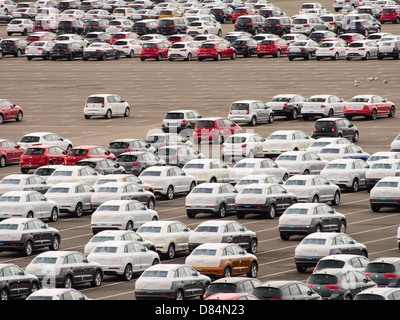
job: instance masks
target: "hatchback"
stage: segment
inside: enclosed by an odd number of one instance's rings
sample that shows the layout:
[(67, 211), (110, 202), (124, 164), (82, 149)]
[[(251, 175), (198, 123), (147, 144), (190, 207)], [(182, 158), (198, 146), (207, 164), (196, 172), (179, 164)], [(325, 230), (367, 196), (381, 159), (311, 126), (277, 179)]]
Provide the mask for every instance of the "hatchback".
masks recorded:
[[(169, 61), (173, 61), (177, 59), (183, 59), (186, 61), (190, 61), (194, 58), (197, 58), (198, 50), (200, 45), (198, 42), (189, 40), (191, 41), (178, 41), (172, 44), (168, 52), (168, 59)], [(169, 39), (171, 38), (170, 36)]]
[(28, 42), (23, 39), (12, 38), (8, 39), (4, 39), (0, 42), (0, 46), (2, 50), (3, 56), (6, 55), (13, 55), (16, 57), (21, 57), (21, 55), (25, 53), (26, 47), (28, 46)]
[(100, 31), (101, 32), (105, 32), (107, 25), (107, 20), (103, 19), (93, 19), (95, 20), (90, 20), (85, 22), (84, 25), (83, 33), (86, 34), (92, 32)]
[(283, 54), (287, 54), (287, 53), (289, 49), (289, 45), (285, 40), (281, 39), (277, 38), (279, 39), (274, 39), (264, 40), (260, 42), (257, 48), (257, 55), (260, 59), (261, 58), (266, 55), (271, 55), (274, 57), (278, 58)]
[(399, 61), (400, 57), (400, 41), (398, 40), (396, 41), (386, 41), (379, 43), (378, 54), (378, 60), (382, 60), (386, 57), (391, 57)]
[(164, 35), (178, 34), (182, 33), (186, 33), (187, 29), (187, 24), (184, 18), (174, 18), (170, 17), (172, 18), (163, 18), (159, 20), (157, 28), (157, 32)]
[(273, 112), (270, 106), (268, 106), (263, 102), (259, 100), (240, 100), (232, 103), (229, 110), (228, 118), (236, 123), (247, 123), (254, 126), (259, 122), (264, 122), (273, 123)]
[(365, 272), (374, 282), (378, 284), (379, 287), (400, 287), (400, 259), (397, 257), (382, 257), (373, 260), (366, 266)]
[(185, 130), (187, 134), (190, 131), (186, 131), (194, 128), (198, 120), (203, 117), (195, 110), (187, 109), (188, 110), (183, 109), (179, 110), (172, 110), (167, 113), (164, 118), (162, 122), (162, 128), (163, 132), (180, 132), (183, 130)]
[(150, 41), (148, 42), (144, 42), (142, 46), (142, 50), (140, 54), (140, 57), (141, 61), (145, 61), (147, 59), (151, 58), (157, 60), (155, 61), (160, 61), (164, 58), (168, 58), (168, 53), (170, 46), (170, 44), (164, 41)]
[(0, 100), (0, 124), (3, 124), (4, 121), (12, 120), (16, 120), (17, 122), (21, 122), (23, 118), (23, 111), (21, 107), (7, 100), (1, 99)]
[(345, 58), (346, 54), (346, 43), (343, 41), (323, 41), (321, 42), (320, 42), (318, 47), (316, 51), (316, 58), (318, 61), (324, 58), (329, 58), (332, 60), (337, 60), (340, 58)]
[(296, 16), (292, 21), (291, 29), (290, 32), (293, 33), (302, 33), (308, 35), (309, 35), (315, 31), (322, 30), (326, 30), (328, 29), (320, 17), (312, 15), (299, 15), (301, 16)]
[(252, 294), (259, 298), (261, 300), (321, 300), (321, 296), (318, 294), (311, 288), (302, 282), (300, 281), (276, 280), (272, 280), (263, 283), (259, 285), (253, 290)]
[(130, 105), (123, 99), (119, 96), (114, 94), (96, 94), (88, 97), (85, 104), (84, 111), (84, 115), (86, 119), (90, 119), (93, 116), (102, 116), (108, 119), (115, 115), (122, 115), (125, 117), (129, 117), (131, 109)]
[(96, 59), (100, 61), (103, 61), (110, 57), (111, 58), (117, 60), (120, 58), (120, 51), (112, 46), (111, 44), (107, 43), (93, 43), (83, 50), (85, 51), (84, 52), (82, 58), (83, 61), (86, 61), (92, 58)]
[(116, 162), (122, 167), (124, 168), (127, 173), (131, 173), (138, 176), (145, 169), (152, 166), (157, 165), (163, 165), (166, 163), (158, 157), (158, 156), (151, 152), (141, 151), (131, 151), (127, 152), (124, 152), (118, 155)]
[(109, 174), (122, 174), (126, 173), (126, 170), (118, 163), (114, 161), (109, 159), (97, 158), (92, 158), (90, 159), (84, 159), (80, 160), (75, 164), (78, 166), (88, 166), (92, 168), (100, 174), (106, 175)]
[(7, 27), (7, 35), (10, 36), (14, 33), (19, 33), (24, 36), (25, 36), (29, 33), (33, 32), (33, 21), (29, 19), (14, 19), (12, 20), (11, 20)]
[(252, 39), (239, 39), (232, 42), (232, 47), (234, 47), (235, 48), (238, 55), (242, 55), (245, 57), (251, 57), (251, 55), (255, 54), (257, 51), (258, 42), (256, 40)]
[(323, 118), (317, 120), (314, 125), (312, 136), (313, 138), (328, 137), (343, 137), (348, 139), (354, 142), (357, 142), (359, 138), (359, 133), (358, 128), (347, 119), (339, 118)]
[(254, 15), (257, 13), (256, 10), (252, 7), (245, 7), (241, 6), (234, 9), (232, 14), (232, 18), (231, 19), (234, 24), (237, 19), (237, 18), (243, 15)]
[(79, 44), (75, 42), (58, 42), (60, 43), (56, 43), (50, 51), (50, 57), (52, 61), (54, 61), (58, 59), (67, 59), (70, 61), (74, 60), (77, 57), (82, 57), (83, 55), (83, 47)]
[(7, 164), (12, 163), (16, 163), (20, 162), (20, 158), (23, 153), (24, 153), (25, 149), (25, 148), (18, 146), (14, 141), (6, 139), (0, 139), (0, 167), (5, 167)]
[(340, 40), (341, 39), (344, 40), (347, 44), (348, 45), (354, 41), (360, 40), (364, 40), (367, 38), (363, 35), (358, 33), (346, 33), (338, 36)]
[(77, 147), (71, 148), (65, 158), (64, 164), (69, 165), (74, 165), (80, 160), (88, 158), (104, 158), (114, 160), (116, 159), (115, 155), (110, 152), (110, 151), (98, 146), (79, 146)]
[(59, 147), (55, 146), (38, 146), (34, 147), (30, 147), (26, 149), (20, 160), (20, 168), (22, 173), (27, 173), (31, 169), (35, 169), (44, 165), (59, 165), (64, 163), (64, 159), (67, 151)]
[(198, 143), (202, 142), (200, 141), (215, 142), (221, 144), (230, 136), (237, 133), (241, 133), (242, 129), (236, 124), (228, 118), (204, 118), (197, 121), (193, 135), (193, 140)]
[(146, 20), (142, 20), (135, 22), (131, 30), (139, 35), (150, 34), (156, 33), (157, 31), (158, 21), (154, 19), (144, 19)]
[(252, 278), (238, 276), (238, 277), (221, 278), (214, 281), (209, 286), (204, 294), (204, 298), (210, 297), (212, 295), (222, 293), (250, 293), (257, 287), (262, 283), (260, 280)]
[(381, 24), (385, 23), (386, 22), (399, 23), (400, 21), (400, 8), (394, 6), (392, 7), (385, 7), (383, 8), (380, 16), (380, 20)]
[(43, 59), (44, 60), (49, 60), (50, 58), (50, 51), (53, 47), (56, 44), (52, 41), (35, 41), (28, 46), (25, 53), (27, 60), (31, 60), (34, 58), (38, 57)]
[(282, 16), (284, 17), (269, 17), (265, 19), (262, 27), (263, 32), (276, 34), (280, 36), (290, 33), (292, 21), (290, 17)]
[(237, 31), (242, 31), (247, 32), (254, 35), (259, 33), (263, 29), (264, 19), (265, 18), (260, 15), (256, 14), (257, 15), (244, 15), (237, 18), (234, 25), (234, 30)]
[(216, 61), (220, 61), (223, 58), (230, 58), (235, 61), (237, 55), (236, 50), (235, 48), (223, 41), (207, 41), (201, 45), (198, 51), (198, 61), (202, 61), (207, 58), (212, 58)]
[(290, 45), (287, 55), (289, 60), (291, 61), (297, 57), (302, 58), (305, 60), (311, 60), (313, 56), (315, 56), (316, 51), (318, 47), (318, 43), (312, 40), (305, 40), (303, 41), (297, 41), (291, 44)]
[(67, 33), (68, 34), (73, 33), (78, 34), (82, 34), (84, 30), (84, 25), (82, 20), (75, 19), (77, 20), (64, 20), (59, 22), (58, 27), (58, 33), (61, 34)]
[(105, 42), (109, 43), (110, 37), (111, 39), (111, 34), (110, 34), (106, 32), (98, 31), (94, 31), (96, 32), (90, 32), (86, 34), (84, 38), (90, 43), (97, 42)]

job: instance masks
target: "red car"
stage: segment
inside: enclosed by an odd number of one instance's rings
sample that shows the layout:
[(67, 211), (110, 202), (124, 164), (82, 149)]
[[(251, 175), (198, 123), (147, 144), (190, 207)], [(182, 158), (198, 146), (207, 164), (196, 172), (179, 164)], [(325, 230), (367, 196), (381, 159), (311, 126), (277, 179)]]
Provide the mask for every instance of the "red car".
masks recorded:
[(60, 165), (64, 164), (64, 160), (67, 153), (67, 151), (59, 147), (55, 146), (45, 145), (40, 146), (32, 147), (27, 148), (21, 157), (20, 162), (20, 168), (22, 173), (28, 173), (30, 169), (36, 169), (42, 166), (49, 165)]
[(287, 54), (287, 53), (289, 46), (288, 42), (282, 39), (267, 39), (267, 40), (260, 41), (262, 42), (257, 46), (257, 55), (260, 59), (261, 58), (266, 55), (271, 55), (274, 57), (280, 57), (282, 53), (283, 54)]
[(21, 107), (12, 103), (8, 100), (0, 99), (0, 124), (7, 120), (15, 120), (19, 122), (22, 121), (23, 117), (23, 111)]
[(212, 58), (216, 61), (220, 61), (223, 58), (230, 58), (233, 60), (237, 59), (236, 58), (236, 49), (229, 44), (228, 44), (224, 41), (205, 41), (200, 47), (198, 51), (198, 60), (201, 61), (207, 58)]
[(395, 6), (391, 7), (392, 6), (388, 6), (383, 8), (381, 14), (380, 18), (380, 22), (383, 24), (386, 22), (399, 23), (400, 21), (400, 8)]
[(345, 33), (347, 34), (343, 34), (339, 35), (339, 38), (343, 40), (347, 43), (347, 45), (354, 41), (363, 40), (367, 38), (363, 35), (358, 33)]
[(31, 43), (37, 41), (53, 41), (56, 37), (58, 35), (54, 34), (56, 33), (43, 31), (44, 32), (39, 32), (33, 33), (27, 37), (26, 41), (29, 43)]
[(67, 165), (74, 165), (80, 160), (87, 158), (104, 158), (112, 160), (116, 160), (116, 156), (108, 150), (98, 146), (79, 146), (70, 149), (64, 159), (64, 164)]
[(201, 141), (214, 142), (221, 144), (230, 136), (237, 133), (242, 133), (242, 128), (227, 118), (204, 118), (197, 121), (193, 134), (193, 138), (194, 142), (200, 143)]
[(141, 61), (145, 61), (147, 59), (152, 58), (158, 60), (156, 61), (161, 61), (163, 57), (164, 58), (168, 58), (168, 51), (170, 46), (167, 42), (163, 41), (159, 41), (157, 42), (155, 41), (147, 42), (143, 43), (142, 48), (140, 55), (140, 57)]
[(246, 15), (253, 15), (257, 14), (256, 10), (252, 7), (238, 7), (234, 9), (232, 15), (232, 23), (234, 23), (239, 16)]
[(374, 95), (357, 95), (352, 98), (344, 107), (344, 115), (347, 119), (351, 120), (354, 116), (363, 116), (371, 120), (375, 120), (377, 116), (385, 115), (391, 118), (395, 116), (395, 106), (393, 102), (387, 100), (380, 96)]
[(10, 163), (16, 163), (20, 162), (20, 158), (24, 152), (25, 148), (18, 146), (17, 143), (7, 139), (0, 139), (0, 167), (3, 167)]
[(138, 39), (139, 37), (136, 33), (132, 32), (122, 32), (113, 34), (112, 35), (109, 41), (110, 44), (113, 44), (115, 41), (125, 39)]
[(185, 34), (175, 34), (177, 35), (172, 35), (168, 37), (168, 42), (169, 40), (172, 44), (173, 43), (184, 41), (193, 41), (193, 37), (191, 35)]

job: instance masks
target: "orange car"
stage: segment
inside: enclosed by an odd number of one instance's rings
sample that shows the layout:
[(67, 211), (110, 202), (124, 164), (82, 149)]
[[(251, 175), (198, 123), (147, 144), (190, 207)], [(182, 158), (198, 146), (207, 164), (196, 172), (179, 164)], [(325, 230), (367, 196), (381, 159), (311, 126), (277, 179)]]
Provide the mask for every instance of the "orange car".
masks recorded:
[(258, 269), (258, 263), (257, 258), (255, 255), (248, 253), (238, 245), (231, 243), (206, 243), (200, 245), (195, 249), (192, 252), (186, 259), (185, 263), (191, 266), (200, 273), (214, 278), (227, 277), (244, 274), (253, 278), (257, 277)]

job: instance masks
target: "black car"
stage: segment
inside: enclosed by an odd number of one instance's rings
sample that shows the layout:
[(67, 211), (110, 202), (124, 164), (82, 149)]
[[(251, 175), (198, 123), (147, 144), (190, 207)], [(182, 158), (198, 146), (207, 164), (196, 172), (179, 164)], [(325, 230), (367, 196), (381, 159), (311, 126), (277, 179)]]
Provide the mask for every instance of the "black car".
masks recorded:
[(210, 13), (210, 14), (214, 15), (215, 19), (219, 22), (224, 24), (224, 23), (232, 21), (232, 17), (233, 11), (230, 7), (214, 7), (216, 8), (211, 8)]
[(25, 50), (29, 43), (26, 40), (22, 39), (15, 38), (11, 39), (5, 39), (1, 41), (0, 46), (3, 52), (3, 56), (6, 55), (14, 55), (15, 57), (19, 57), (26, 52), (25, 51)]
[(108, 24), (108, 21), (105, 19), (93, 19), (95, 20), (91, 20), (84, 22), (83, 31), (84, 35), (85, 34), (93, 32), (105, 32)]
[(261, 300), (321, 300), (321, 296), (308, 286), (301, 281), (293, 280), (271, 280), (263, 283), (258, 286), (253, 290), (252, 294)]
[(133, 174), (137, 176), (141, 174), (144, 169), (157, 165), (162, 165), (165, 163), (160, 160), (158, 156), (151, 152), (141, 151), (133, 151), (131, 152), (124, 152), (117, 157), (116, 163), (126, 170), (127, 173)]
[(262, 31), (265, 33), (270, 33), (275, 34), (281, 36), (285, 34), (290, 33), (291, 26), (291, 22), (292, 22), (290, 17), (282, 16), (284, 17), (269, 17), (263, 21)]
[(81, 2), (76, 0), (63, 0), (65, 1), (60, 1), (57, 7), (61, 13), (62, 12), (65, 10), (70, 9), (79, 9)]
[(381, 60), (385, 58), (386, 57), (391, 57), (399, 61), (400, 57), (400, 41), (392, 41), (394, 42), (389, 41), (387, 42), (385, 41), (380, 43), (379, 48), (378, 55), (378, 59)]
[(0, 48), (0, 59), (2, 59), (4, 54), (3, 55), (3, 51), (1, 47)]
[(111, 160), (102, 158), (93, 158), (89, 159), (85, 159), (79, 160), (76, 164), (76, 165), (81, 166), (89, 166), (94, 169), (100, 174), (106, 175), (107, 174), (121, 174), (126, 173), (125, 169), (122, 167), (117, 163)]
[(103, 61), (107, 59), (108, 58), (112, 58), (118, 60), (120, 57), (120, 51), (108, 43), (92, 43), (89, 47), (85, 48), (82, 58), (83, 61), (86, 61), (90, 59), (95, 59)]
[(98, 42), (104, 42), (109, 43), (111, 36), (112, 35), (106, 32), (90, 32), (85, 35), (85, 41), (86, 39), (89, 43)]
[(379, 32), (381, 31), (381, 26), (377, 21), (377, 23), (370, 20), (362, 19), (352, 20), (345, 29), (346, 34), (347, 33), (358, 33), (363, 34), (366, 38), (369, 34)]
[(256, 40), (252, 39), (244, 39), (240, 40), (237, 40), (233, 41), (232, 46), (233, 47), (235, 48), (238, 55), (244, 55), (244, 57), (249, 57), (253, 54), (257, 54), (257, 46), (258, 44)]
[(331, 31), (314, 31), (314, 32), (310, 34), (309, 39), (310, 39), (318, 43), (322, 41), (321, 40), (329, 38), (336, 38), (337, 36), (337, 34)]
[(148, 34), (152, 34), (157, 33), (158, 20), (153, 19), (149, 19), (147, 20), (143, 20), (135, 22), (131, 29), (134, 32), (141, 36), (141, 35)]
[(368, 264), (365, 271), (369, 276), (378, 286), (383, 287), (400, 287), (400, 257), (381, 257), (375, 259)]
[(259, 9), (259, 14), (265, 18), (272, 17), (278, 17), (287, 15), (279, 8), (277, 7), (264, 7)]
[(375, 19), (380, 20), (380, 17), (382, 13), (382, 9), (381, 8), (377, 8), (372, 6), (363, 6), (357, 9), (357, 13), (362, 14), (368, 14), (372, 15)]
[(157, 33), (165, 35), (177, 34), (186, 33), (187, 29), (187, 24), (184, 18), (181, 18), (176, 17), (172, 18), (164, 18), (159, 20), (157, 29)]
[(219, 293), (252, 293), (252, 291), (262, 283), (260, 280), (254, 278), (244, 277), (227, 277), (221, 278), (216, 280), (212, 282), (205, 292), (204, 297), (205, 298), (214, 294)]
[(58, 34), (82, 34), (84, 29), (84, 25), (82, 20), (77, 19), (75, 20), (64, 20), (59, 22), (58, 27)]
[(77, 57), (82, 57), (83, 55), (83, 45), (82, 47), (79, 43), (73, 42), (59, 42), (61, 43), (56, 43), (50, 52), (50, 57), (52, 61), (54, 61), (58, 59), (67, 59), (71, 61), (75, 59)]
[(9, 263), (0, 264), (0, 300), (7, 300), (11, 298), (22, 296), (27, 296), (36, 290), (40, 289), (40, 283), (37, 277), (33, 275), (27, 273), (18, 266), (14, 264)]
[(34, 249), (47, 247), (53, 250), (58, 250), (59, 248), (61, 238), (60, 233), (57, 229), (47, 226), (42, 220), (35, 218), (10, 218), (0, 221), (0, 252), (7, 251), (17, 251), (21, 252), (26, 256), (30, 256), (33, 252)]
[(312, 136), (312, 138), (331, 137), (343, 137), (348, 139), (354, 142), (357, 142), (359, 138), (359, 132), (356, 126), (348, 120), (344, 118), (322, 118), (315, 121)]
[(235, 24), (234, 30), (236, 31), (240, 31), (247, 32), (253, 35), (257, 34), (262, 30), (264, 21), (264, 17), (260, 15), (242, 15), (244, 16), (240, 16), (236, 19)]

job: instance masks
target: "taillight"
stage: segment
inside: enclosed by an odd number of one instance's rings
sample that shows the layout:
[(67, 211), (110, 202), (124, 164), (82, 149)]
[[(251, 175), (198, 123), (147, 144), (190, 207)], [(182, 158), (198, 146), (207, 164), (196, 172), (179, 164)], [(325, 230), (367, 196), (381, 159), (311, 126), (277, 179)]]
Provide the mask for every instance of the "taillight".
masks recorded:
[(164, 120), (162, 120), (162, 126), (165, 126)]
[(385, 278), (390, 279), (396, 279), (399, 277), (397, 275), (393, 274), (384, 274)]
[(302, 26), (306, 27), (310, 27), (310, 25), (308, 24), (306, 24)]
[(313, 132), (316, 133), (316, 127), (314, 125)]
[(281, 26), (282, 25), (278, 24), (273, 27), (277, 28), (280, 28)]
[(335, 127), (333, 125), (332, 129), (332, 133), (336, 132), (335, 131)]
[(247, 114), (251, 113), (249, 111), (249, 109), (247, 109), (246, 114)]
[(170, 25), (169, 28), (175, 28), (175, 25)]
[(182, 120), (181, 125), (181, 126), (185, 126), (186, 124), (186, 120)]
[(104, 108), (105, 106), (103, 101), (101, 108)]
[(284, 104), (283, 108), (288, 108), (289, 107), (288, 104)]
[(242, 144), (242, 148), (246, 148), (247, 146), (247, 144)]
[(176, 155), (172, 157), (172, 159), (177, 160), (178, 158), (178, 156)]
[(327, 285), (326, 287), (329, 291), (330, 290), (336, 291), (342, 289), (338, 286)]
[(326, 108), (326, 106), (325, 105), (321, 105), (321, 108)]
[(139, 166), (139, 162), (135, 162), (131, 164), (133, 165), (131, 166)]
[(253, 26), (253, 23), (247, 23), (247, 26)]

